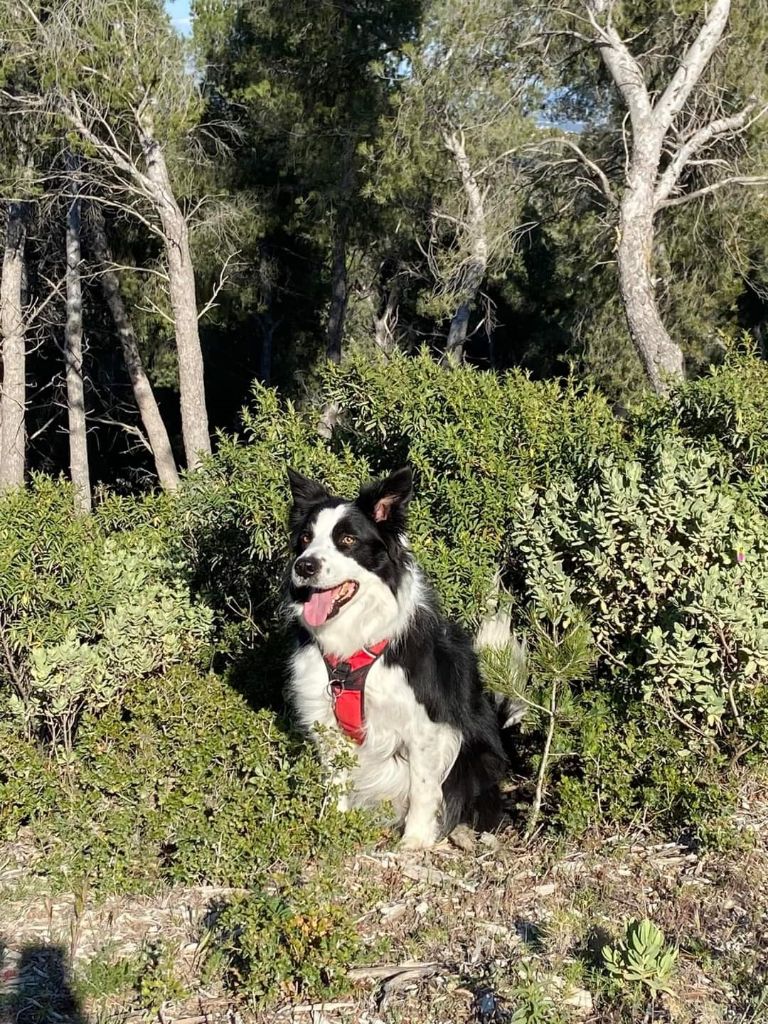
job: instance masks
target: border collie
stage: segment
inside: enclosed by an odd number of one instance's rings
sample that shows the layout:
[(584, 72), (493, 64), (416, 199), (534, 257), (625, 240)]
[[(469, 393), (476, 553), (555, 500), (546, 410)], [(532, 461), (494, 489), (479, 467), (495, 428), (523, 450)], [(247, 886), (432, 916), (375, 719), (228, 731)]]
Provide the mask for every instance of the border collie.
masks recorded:
[[(363, 488), (353, 502), (330, 494), (321, 484), (288, 470), (293, 502), (290, 517), (292, 555), (288, 607), (298, 626), (298, 645), (292, 660), (289, 689), (301, 726), (311, 735), (339, 790), (342, 810), (390, 801), (404, 826), (402, 845), (410, 850), (428, 847), (461, 823), (485, 830), (500, 820), (500, 782), (507, 765), (502, 736), (507, 726), (519, 720), (519, 707), (484, 692), (471, 639), (457, 626), (445, 620), (411, 552), (405, 534), (407, 506), (412, 494), (412, 472), (407, 467)], [(340, 746), (353, 754), (352, 767), (333, 769)]]

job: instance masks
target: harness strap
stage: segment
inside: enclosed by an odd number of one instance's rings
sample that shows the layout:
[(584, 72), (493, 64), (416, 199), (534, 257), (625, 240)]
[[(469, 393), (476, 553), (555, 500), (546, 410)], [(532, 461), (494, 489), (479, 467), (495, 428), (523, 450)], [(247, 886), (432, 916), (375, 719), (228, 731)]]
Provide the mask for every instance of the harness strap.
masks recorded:
[(363, 744), (365, 737), (364, 699), (366, 677), (371, 668), (390, 643), (386, 639), (376, 644), (353, 653), (348, 659), (342, 659), (333, 654), (323, 655), (329, 678), (329, 690), (332, 698), (334, 714), (339, 727), (358, 744)]

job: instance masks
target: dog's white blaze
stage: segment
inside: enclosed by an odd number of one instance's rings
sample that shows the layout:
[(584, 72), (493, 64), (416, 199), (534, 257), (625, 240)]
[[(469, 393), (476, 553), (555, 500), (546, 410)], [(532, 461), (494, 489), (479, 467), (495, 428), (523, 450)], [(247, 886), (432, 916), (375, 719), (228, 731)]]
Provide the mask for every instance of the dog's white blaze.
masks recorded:
[[(353, 560), (343, 554), (333, 542), (333, 531), (341, 519), (350, 512), (350, 505), (341, 505), (332, 508), (322, 509), (311, 527), (312, 540), (302, 553), (302, 557), (315, 557), (320, 563), (321, 569), (314, 584), (319, 588), (331, 587), (351, 578), (348, 574), (350, 563), (356, 564)], [(302, 585), (305, 581), (293, 573), (294, 584)]]

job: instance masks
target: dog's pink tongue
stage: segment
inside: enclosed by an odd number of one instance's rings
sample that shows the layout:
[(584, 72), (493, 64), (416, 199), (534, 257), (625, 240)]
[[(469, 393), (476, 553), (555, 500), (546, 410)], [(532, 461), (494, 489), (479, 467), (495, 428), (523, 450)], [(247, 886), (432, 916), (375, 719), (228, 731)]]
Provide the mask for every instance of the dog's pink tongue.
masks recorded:
[(327, 619), (333, 608), (335, 599), (339, 588), (334, 588), (329, 590), (319, 591), (314, 592), (311, 597), (303, 606), (303, 612), (304, 618), (307, 624), (312, 627), (317, 627), (323, 624)]

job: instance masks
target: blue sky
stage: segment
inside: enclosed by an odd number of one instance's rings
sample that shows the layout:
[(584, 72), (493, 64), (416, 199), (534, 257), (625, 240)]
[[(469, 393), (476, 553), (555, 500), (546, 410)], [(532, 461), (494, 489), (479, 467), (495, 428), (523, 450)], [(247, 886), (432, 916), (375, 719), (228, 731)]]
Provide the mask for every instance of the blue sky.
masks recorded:
[(190, 9), (190, 0), (165, 0), (167, 9), (176, 28), (185, 34), (191, 32)]

